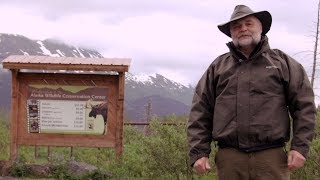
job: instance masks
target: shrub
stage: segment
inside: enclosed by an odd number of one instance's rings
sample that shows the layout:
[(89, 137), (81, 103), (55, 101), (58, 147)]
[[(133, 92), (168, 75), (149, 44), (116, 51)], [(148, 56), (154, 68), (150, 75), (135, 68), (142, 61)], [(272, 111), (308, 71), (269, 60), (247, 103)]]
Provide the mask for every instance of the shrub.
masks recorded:
[(157, 121), (153, 121), (150, 126), (151, 133), (149, 137), (144, 139), (145, 154), (149, 160), (148, 167), (151, 177), (157, 177), (165, 175), (172, 176), (178, 179), (182, 176), (189, 174), (190, 169), (188, 165), (187, 147), (186, 132), (185, 130), (186, 128), (184, 124), (173, 126), (166, 125), (162, 125)]
[(10, 169), (9, 173), (11, 176), (20, 177), (25, 177), (30, 176), (31, 172), (29, 167), (28, 169), (28, 167), (25, 163), (19, 162), (15, 162), (17, 163), (14, 163)]
[(9, 157), (9, 130), (7, 126), (7, 115), (2, 111), (0, 111), (0, 144), (0, 159), (8, 159)]

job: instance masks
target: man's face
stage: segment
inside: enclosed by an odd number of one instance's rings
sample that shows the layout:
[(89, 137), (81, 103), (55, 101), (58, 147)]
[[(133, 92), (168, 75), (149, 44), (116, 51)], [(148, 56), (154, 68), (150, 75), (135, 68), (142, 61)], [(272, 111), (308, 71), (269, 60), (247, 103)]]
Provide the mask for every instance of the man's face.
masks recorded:
[(261, 22), (254, 16), (248, 16), (230, 23), (230, 31), (232, 39), (233, 42), (236, 47), (253, 47), (259, 43), (261, 39), (262, 27)]

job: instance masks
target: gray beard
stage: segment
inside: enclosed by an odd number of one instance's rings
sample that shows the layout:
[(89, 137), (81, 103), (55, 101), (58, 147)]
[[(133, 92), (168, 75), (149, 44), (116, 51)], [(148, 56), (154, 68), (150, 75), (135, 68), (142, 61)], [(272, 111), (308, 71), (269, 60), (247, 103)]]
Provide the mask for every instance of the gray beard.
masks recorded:
[(233, 44), (238, 48), (241, 49), (241, 48), (254, 47), (259, 43), (261, 39), (261, 34), (259, 33), (254, 34), (252, 35), (252, 39), (251, 42), (247, 43), (247, 42), (242, 43), (244, 42), (239, 42), (238, 39), (232, 39)]

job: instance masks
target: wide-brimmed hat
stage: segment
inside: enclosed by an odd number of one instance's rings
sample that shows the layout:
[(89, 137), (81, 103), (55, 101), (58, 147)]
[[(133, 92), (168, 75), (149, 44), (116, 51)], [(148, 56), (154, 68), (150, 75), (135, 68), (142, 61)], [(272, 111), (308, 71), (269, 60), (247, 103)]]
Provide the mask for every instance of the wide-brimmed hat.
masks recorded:
[(237, 5), (234, 10), (233, 14), (232, 14), (229, 22), (222, 24), (218, 25), (219, 30), (228, 36), (231, 37), (230, 28), (230, 22), (232, 22), (238, 20), (247, 16), (252, 15), (258, 18), (260, 21), (262, 25), (262, 35), (265, 35), (270, 29), (272, 21), (272, 17), (270, 13), (267, 11), (254, 12), (248, 7), (244, 5)]

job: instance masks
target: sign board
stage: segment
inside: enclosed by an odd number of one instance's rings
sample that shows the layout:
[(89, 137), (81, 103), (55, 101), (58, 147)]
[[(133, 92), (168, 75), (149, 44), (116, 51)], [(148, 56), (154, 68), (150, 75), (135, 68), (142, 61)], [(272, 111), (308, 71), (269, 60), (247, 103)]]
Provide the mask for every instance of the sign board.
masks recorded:
[(28, 88), (27, 111), (28, 127), (29, 133), (50, 133), (73, 134), (93, 134), (100, 135), (106, 133), (107, 117), (107, 87), (83, 86), (69, 86), (47, 85), (29, 85)]
[(123, 132), (124, 88), (125, 74), (128, 70), (131, 60), (126, 58), (86, 58), (35, 56), (22, 56), (18, 55), (8, 57), (2, 61), (3, 68), (11, 70), (12, 80), (10, 135), (10, 162), (16, 161), (19, 146), (22, 145), (76, 147), (98, 147), (115, 148), (117, 158), (121, 156), (123, 149)]

